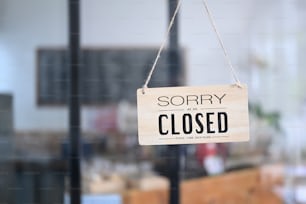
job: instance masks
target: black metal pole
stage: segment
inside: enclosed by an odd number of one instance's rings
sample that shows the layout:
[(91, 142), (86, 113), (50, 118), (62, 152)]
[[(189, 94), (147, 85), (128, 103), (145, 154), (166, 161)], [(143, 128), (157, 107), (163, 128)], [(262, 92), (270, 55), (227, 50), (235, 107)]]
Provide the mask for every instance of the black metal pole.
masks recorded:
[[(170, 86), (177, 86), (181, 85), (180, 79), (181, 67), (179, 52), (179, 31), (178, 27), (179, 17), (179, 13), (178, 13), (173, 23), (173, 25), (170, 31), (169, 42), (169, 54), (168, 58), (169, 68), (170, 74), (169, 72)], [(170, 23), (178, 3), (178, 0), (168, 0), (169, 2), (169, 14), (168, 19)]]
[(70, 187), (70, 204), (81, 204), (81, 183), (80, 160), (80, 112), (79, 89), (79, 85), (80, 55), (80, 0), (69, 0), (69, 6), (68, 4), (69, 14), (69, 71), (70, 75), (69, 77), (70, 81), (69, 88), (69, 128), (70, 146), (69, 159)]
[[(169, 72), (170, 86), (176, 86), (180, 85), (180, 78), (181, 66), (179, 53), (178, 30), (178, 15), (173, 24), (173, 26), (170, 32), (169, 43), (169, 51), (168, 56)], [(168, 145), (169, 163), (169, 174), (168, 176), (170, 180), (170, 204), (180, 204), (180, 145)], [(169, 0), (168, 3), (169, 14), (168, 19), (169, 17), (169, 23), (174, 13), (177, 6), (178, 2), (177, 0)]]

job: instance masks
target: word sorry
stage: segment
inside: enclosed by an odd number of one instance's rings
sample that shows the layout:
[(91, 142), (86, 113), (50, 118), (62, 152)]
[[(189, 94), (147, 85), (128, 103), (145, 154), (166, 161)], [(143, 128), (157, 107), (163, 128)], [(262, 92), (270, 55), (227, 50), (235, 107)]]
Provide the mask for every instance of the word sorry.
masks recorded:
[(165, 107), (171, 105), (175, 106), (190, 105), (198, 105), (209, 104), (213, 104), (217, 103), (218, 104), (222, 104), (222, 101), (226, 94), (221, 95), (211, 94), (203, 94), (199, 95), (187, 95), (185, 96), (177, 95), (169, 97), (167, 96), (161, 96), (157, 98), (158, 102), (158, 106)]

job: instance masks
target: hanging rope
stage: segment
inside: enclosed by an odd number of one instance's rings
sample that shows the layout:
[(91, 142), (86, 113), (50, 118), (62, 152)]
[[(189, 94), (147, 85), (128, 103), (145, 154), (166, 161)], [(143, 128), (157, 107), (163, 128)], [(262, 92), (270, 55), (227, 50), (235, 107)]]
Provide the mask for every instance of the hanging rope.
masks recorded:
[[(223, 53), (226, 59), (229, 66), (230, 71), (236, 83), (235, 83), (238, 87), (242, 87), (231, 61), (223, 42), (221, 37), (218, 31), (213, 17), (211, 13), (207, 3), (206, 0), (202, 0), (205, 10), (209, 18), (209, 20), (217, 37), (219, 43), (223, 51)], [(142, 93), (145, 94), (145, 89), (148, 88), (148, 84), (150, 81), (157, 64), (158, 61), (163, 50), (165, 46), (170, 32), (173, 25), (175, 19), (181, 6), (182, 0), (178, 0), (177, 6), (171, 19), (164, 39), (159, 49), (151, 69), (146, 79), (142, 89)]]
[(211, 13), (207, 3), (206, 0), (202, 0), (204, 6), (206, 11), (209, 18), (209, 20), (217, 37), (219, 43), (223, 51), (223, 53), (226, 59), (230, 69), (232, 75), (235, 81), (237, 86), (240, 87), (241, 87), (241, 84), (236, 73), (229, 56), (223, 42), (221, 37), (218, 31), (213, 17)]
[(156, 67), (158, 61), (167, 41), (169, 35), (174, 22), (181, 5), (182, 1), (183, 0), (179, 0), (177, 6), (171, 19), (165, 36), (163, 41), (158, 51), (158, 53), (155, 59), (151, 69), (145, 82), (143, 86), (143, 91), (142, 89), (143, 94), (145, 93), (144, 89), (148, 87), (147, 86), (149, 82), (151, 79), (153, 73)]

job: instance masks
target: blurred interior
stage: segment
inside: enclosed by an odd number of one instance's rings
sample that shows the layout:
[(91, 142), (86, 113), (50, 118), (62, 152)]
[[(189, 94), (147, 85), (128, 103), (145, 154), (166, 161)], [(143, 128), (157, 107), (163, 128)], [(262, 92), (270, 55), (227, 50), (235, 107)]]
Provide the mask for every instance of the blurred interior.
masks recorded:
[[(179, 172), (181, 180), (180, 203), (233, 203), (237, 204), (254, 203), (306, 203), (306, 142), (304, 138), (306, 130), (306, 57), (306, 2), (302, 0), (230, 0), (218, 1), (208, 1), (220, 33), (241, 81), (249, 86), (250, 142), (238, 143), (182, 145)], [(82, 195), (83, 203), (119, 203), (130, 204), (147, 203), (154, 204), (169, 203), (169, 175), (167, 159), (167, 146), (139, 146), (137, 136), (136, 89), (142, 86), (164, 37), (168, 24), (168, 2), (164, 0), (87, 0), (81, 2), (81, 42), (80, 97), (82, 102), (81, 111), (81, 141), (82, 151), (81, 166)], [(65, 203), (69, 204), (69, 175), (68, 171), (69, 139), (68, 135), (69, 123), (67, 103), (68, 89), (67, 47), (68, 43), (68, 3), (63, 0), (0, 0), (0, 193), (0, 203)], [(179, 16), (179, 54), (183, 69), (179, 77), (180, 85), (195, 86), (233, 83), (232, 77), (212, 28), (204, 11), (201, 0), (185, 0), (182, 5)], [(171, 80), (166, 60), (167, 50), (162, 55), (149, 87), (167, 86)]]

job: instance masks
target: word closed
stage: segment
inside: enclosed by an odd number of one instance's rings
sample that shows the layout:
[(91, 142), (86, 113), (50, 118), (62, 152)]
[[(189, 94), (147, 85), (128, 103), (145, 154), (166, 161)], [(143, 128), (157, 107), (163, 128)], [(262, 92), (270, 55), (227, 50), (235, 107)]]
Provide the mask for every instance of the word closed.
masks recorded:
[(145, 89), (143, 94), (142, 89), (137, 90), (138, 129), (139, 143), (143, 145), (182, 144), (203, 143), (232, 142), (249, 141), (249, 135), (248, 97), (246, 85), (239, 87), (235, 85), (224, 85), (222, 86), (192, 87), (151, 88)]

